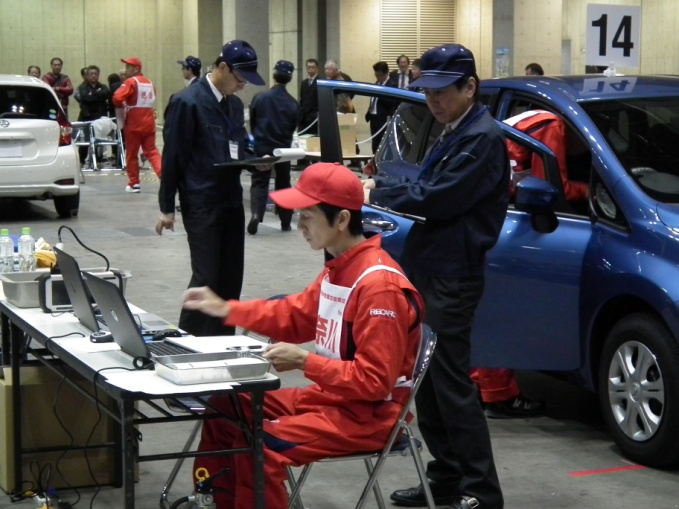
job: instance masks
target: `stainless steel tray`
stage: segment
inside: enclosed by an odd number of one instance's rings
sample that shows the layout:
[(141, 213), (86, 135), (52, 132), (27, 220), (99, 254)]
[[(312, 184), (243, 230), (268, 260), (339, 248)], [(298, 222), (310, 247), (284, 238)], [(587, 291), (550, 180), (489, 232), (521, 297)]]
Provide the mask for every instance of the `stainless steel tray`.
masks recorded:
[(155, 358), (155, 370), (158, 375), (176, 384), (180, 385), (236, 381), (257, 379), (264, 378), (268, 373), (270, 366), (270, 362), (262, 357), (247, 351), (239, 352), (202, 353), (166, 356)]

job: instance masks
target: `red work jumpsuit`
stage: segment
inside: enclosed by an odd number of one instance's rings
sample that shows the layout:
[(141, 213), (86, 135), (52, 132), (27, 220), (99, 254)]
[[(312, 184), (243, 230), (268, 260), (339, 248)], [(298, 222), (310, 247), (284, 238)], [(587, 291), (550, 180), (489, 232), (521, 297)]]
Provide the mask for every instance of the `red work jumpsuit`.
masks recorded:
[(113, 95), (113, 104), (117, 107), (124, 107), (126, 112), (124, 125), (127, 173), (129, 186), (139, 185), (139, 166), (138, 155), (140, 147), (159, 179), (161, 175), (161, 156), (155, 145), (156, 131), (155, 117), (153, 106), (155, 102), (155, 90), (151, 81), (141, 74), (137, 75), (127, 79)]
[[(566, 127), (563, 121), (555, 114), (544, 110), (534, 110), (517, 115), (506, 120), (504, 122), (540, 141), (553, 151), (557, 160), (566, 199), (571, 200), (587, 199), (589, 186), (586, 182), (569, 181), (566, 160)], [(508, 139), (507, 145), (511, 160), (516, 161), (517, 165), (513, 171), (521, 171), (524, 166), (530, 165), (531, 175), (538, 178), (545, 179), (544, 167), (541, 158), (524, 147)]]
[[(422, 299), (405, 277), (388, 269), (399, 267), (380, 246), (380, 238), (375, 236), (328, 262), (320, 276), (301, 293), (273, 301), (258, 300), (247, 302), (229, 301), (233, 308), (226, 324), (243, 326), (282, 341), (298, 344), (315, 340), (317, 352), (308, 356), (303, 374), (316, 384), (301, 388), (287, 388), (265, 393), (264, 410), (266, 505), (267, 509), (286, 509), (289, 502), (285, 484), (287, 465), (299, 466), (330, 456), (382, 448), (408, 394), (407, 383), (411, 378), (420, 338), (418, 323), (423, 312)], [(218, 456), (195, 459), (195, 468), (203, 467), (213, 474), (228, 466), (228, 474), (215, 478), (217, 508), (251, 509), (254, 505), (253, 497), (252, 460), (248, 453), (228, 457)], [(243, 435), (231, 424), (222, 420), (206, 420), (199, 448), (203, 451), (245, 446)], [(344, 305), (342, 319), (338, 322), (323, 318), (323, 303)], [(209, 401), (226, 414), (234, 415), (228, 396), (215, 396)], [(347, 299), (333, 292), (334, 285), (350, 290)], [(251, 416), (249, 398), (241, 396), (247, 416)], [(364, 274), (366, 270), (377, 265), (386, 267)]]

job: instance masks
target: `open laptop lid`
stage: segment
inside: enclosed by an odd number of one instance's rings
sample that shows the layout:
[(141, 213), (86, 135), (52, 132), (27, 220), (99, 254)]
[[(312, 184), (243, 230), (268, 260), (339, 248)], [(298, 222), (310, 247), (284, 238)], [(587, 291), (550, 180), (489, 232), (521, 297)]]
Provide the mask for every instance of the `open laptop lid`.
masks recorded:
[(75, 315), (83, 326), (94, 332), (98, 331), (100, 327), (93, 308), (91, 304), (90, 295), (86, 288), (80, 268), (75, 258), (55, 246), (54, 250), (56, 254), (57, 264), (61, 271), (64, 284)]
[(83, 271), (84, 277), (110, 332), (112, 333), (114, 340), (120, 347), (123, 352), (135, 358), (139, 357), (147, 359), (151, 359), (151, 354), (145, 342), (138, 326), (119, 287), (113, 283)]

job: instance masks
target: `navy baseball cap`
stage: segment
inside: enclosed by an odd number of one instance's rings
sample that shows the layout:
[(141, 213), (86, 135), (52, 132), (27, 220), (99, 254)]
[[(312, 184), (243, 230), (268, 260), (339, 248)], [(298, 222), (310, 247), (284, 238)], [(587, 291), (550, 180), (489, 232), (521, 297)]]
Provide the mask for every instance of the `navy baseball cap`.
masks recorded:
[(292, 74), (294, 70), (294, 65), (292, 62), (284, 60), (280, 60), (275, 63), (274, 70), (280, 73), (287, 74)]
[(245, 41), (241, 40), (233, 40), (223, 46), (220, 56), (229, 66), (232, 70), (237, 70), (240, 75), (251, 84), (258, 85), (266, 85), (261, 76), (257, 73), (257, 66), (258, 64), (257, 55), (253, 47)]
[(177, 61), (177, 63), (189, 69), (195, 69), (200, 71), (202, 64), (201, 60), (199, 58), (189, 55), (182, 61)]
[(439, 89), (449, 87), (461, 78), (475, 75), (476, 71), (474, 57), (471, 51), (459, 44), (447, 44), (430, 49), (422, 55), (420, 63), (421, 77), (409, 83), (409, 88)]

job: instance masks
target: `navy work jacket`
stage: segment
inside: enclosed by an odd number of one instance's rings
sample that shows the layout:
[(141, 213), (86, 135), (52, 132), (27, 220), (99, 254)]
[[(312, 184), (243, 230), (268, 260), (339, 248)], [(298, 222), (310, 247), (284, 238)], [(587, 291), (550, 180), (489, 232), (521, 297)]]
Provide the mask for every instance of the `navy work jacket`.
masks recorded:
[(186, 88), (173, 96), (169, 104), (163, 132), (164, 145), (162, 157), (162, 174), (159, 195), (160, 210), (164, 213), (172, 213), (175, 209), (175, 194), (179, 193), (180, 203), (196, 207), (242, 207), (242, 187), (240, 183), (241, 167), (214, 168), (214, 164), (231, 161), (229, 141), (238, 143), (238, 159), (244, 159), (247, 136), (244, 120), (244, 109), (242, 101), (234, 95), (227, 96), (228, 108), (224, 110), (209, 87), (206, 75), (198, 84)]
[(250, 125), (254, 140), (254, 148), (256, 156), (272, 155), (273, 150), (277, 148), (290, 148), (293, 138), (293, 134), (296, 128), (299, 108), (298, 102), (289, 94), (284, 85), (276, 84), (269, 90), (258, 94), (254, 97), (250, 106)]

